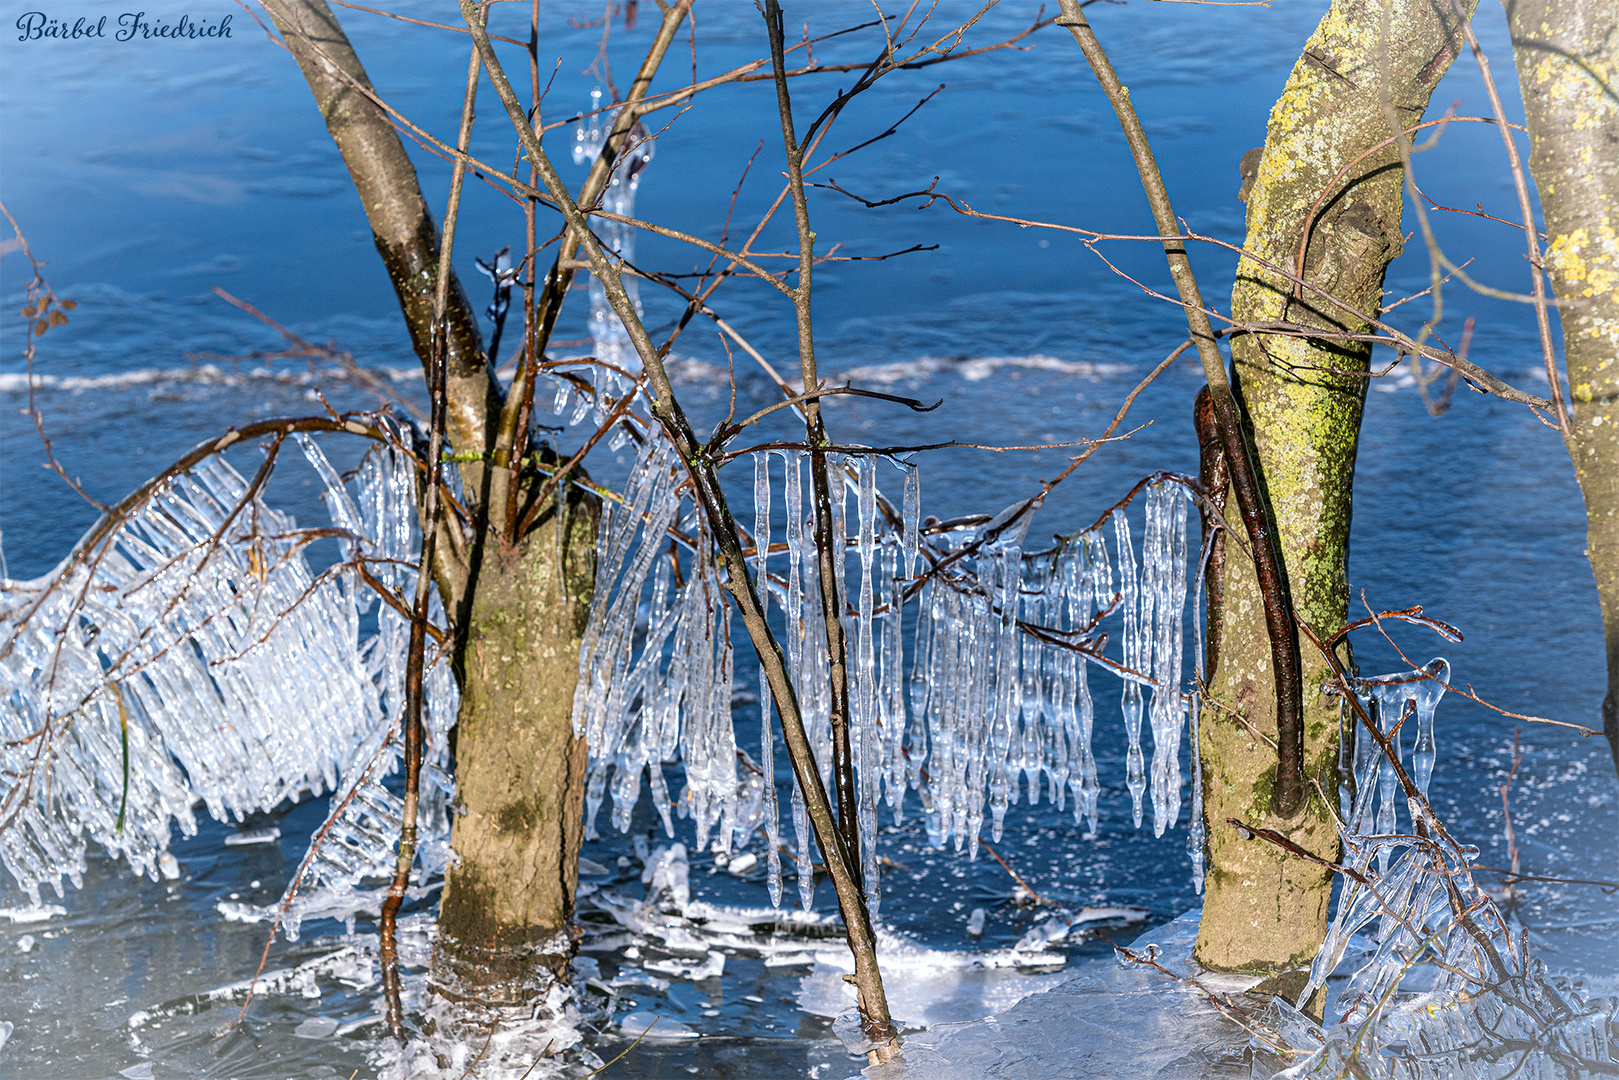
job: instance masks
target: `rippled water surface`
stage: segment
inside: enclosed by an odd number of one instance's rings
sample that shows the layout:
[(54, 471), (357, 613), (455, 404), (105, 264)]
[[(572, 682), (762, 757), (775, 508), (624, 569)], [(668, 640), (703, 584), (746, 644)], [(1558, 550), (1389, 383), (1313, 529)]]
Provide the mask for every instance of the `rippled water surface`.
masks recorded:
[[(202, 42), (22, 42), (0, 33), (1, 193), (59, 294), (79, 302), (70, 322), (39, 341), (37, 400), (63, 466), (100, 500), (116, 498), (203, 438), (251, 418), (318, 411), (317, 388), (338, 408), (370, 405), (362, 391), (297, 362), (264, 360), (280, 339), (209, 291), (219, 285), (312, 341), (333, 341), (412, 396), (420, 380), (358, 202), (293, 64), (238, 7), (212, 1), (147, 17), (234, 19), (231, 38)], [(265, 946), (266, 927), (225, 921), (219, 904), (277, 898), (326, 808), (315, 798), (240, 826), (281, 830), (272, 843), (225, 845), (238, 826), (211, 822), (174, 846), (180, 877), (152, 883), (93, 853), (83, 887), (34, 912), (8, 879), (0, 882), (0, 1074), (20, 1077), (371, 1076), (381, 1052), (367, 922), (310, 921), (300, 942), (270, 949), (270, 984), (229, 1032)], [(880, 263), (827, 263), (815, 278), (821, 370), (944, 405), (926, 416), (851, 398), (827, 406), (831, 430), (855, 442), (1054, 443), (1098, 433), (1130, 387), (1185, 335), (1180, 315), (1115, 275), (1071, 236), (899, 205), (872, 210), (824, 189), (811, 199), (822, 248), (862, 256), (939, 245)], [(1350, 581), (1375, 609), (1420, 605), (1466, 632), (1458, 646), (1402, 631), (1397, 640), (1419, 663), (1442, 651), (1459, 681), (1507, 710), (1596, 726), (1604, 660), (1578, 490), (1557, 435), (1524, 410), (1461, 389), (1448, 413), (1428, 416), (1407, 373), (1372, 385), (1360, 453)], [(839, 150), (878, 135), (943, 81), (947, 88), (887, 138), (823, 171), (871, 200), (931, 183), (982, 210), (1134, 234), (1151, 226), (1109, 110), (1069, 39), (1050, 27), (1012, 49), (890, 77), (845, 113), (825, 144)], [(643, 1015), (702, 1038), (647, 1039), (609, 1075), (844, 1076), (859, 1069), (830, 1033), (838, 942), (801, 927), (784, 933), (691, 926), (726, 962), (719, 978), (656, 977), (656, 963), (697, 956), (612, 914), (642, 896), (641, 861), (629, 837), (589, 843), (583, 953), (609, 997), (587, 1045), (605, 1060), (625, 1048)], [(1324, 4), (1311, 0), (1255, 9), (1139, 3), (1090, 9), (1147, 123), (1179, 212), (1194, 229), (1240, 241), (1237, 159), (1262, 141), (1267, 111)], [(1495, 865), (1506, 860), (1499, 790), (1516, 728), (1526, 749), (1511, 805), (1529, 871), (1583, 878), (1619, 877), (1616, 783), (1603, 741), (1505, 717), (1450, 695), (1441, 707), (1435, 807)], [(949, 969), (964, 956), (1006, 951), (1036, 920), (997, 861), (928, 847), (913, 804), (903, 824), (882, 826), (891, 995), (900, 1020), (932, 1023), (980, 1016), (1060, 977), (1050, 971)], [(1155, 926), (1196, 906), (1180, 828), (1157, 840), (1130, 827), (1121, 731), (1110, 687), (1097, 705), (1103, 822), (1094, 841), (1047, 803), (1013, 807), (998, 853), (1039, 894), (1067, 905), (1142, 909)], [(733, 237), (775, 199), (781, 164), (768, 83), (720, 88), (684, 114), (667, 109), (637, 213), (716, 238), (749, 155), (764, 146), (736, 203)], [(24, 258), (9, 246), (0, 269), (0, 526), (12, 578), (46, 573), (94, 519), (94, 511), (42, 467), (22, 376)], [(1154, 468), (1196, 471), (1189, 407), (1202, 376), (1182, 362), (1138, 400), (1131, 439), (1103, 449), (1040, 510), (1036, 535), (1079, 529)], [(453, 135), (467, 48), (458, 36), (344, 10), (341, 15), (382, 94), (440, 138)], [(1619, 968), (1619, 905), (1591, 888), (1532, 886), (1519, 914), (1553, 968), (1609, 980)], [(1061, 469), (1065, 453), (950, 450), (923, 457), (924, 513), (994, 512)], [(1417, 161), (1419, 181), (1440, 202), (1513, 214), (1497, 135), (1461, 125)], [(1531, 393), (1545, 389), (1531, 320), (1523, 309), (1450, 289), (1442, 333), (1476, 316), (1473, 358)], [(600, 11), (552, 0), (542, 3), (541, 64), (560, 59), (544, 118), (560, 120), (587, 100), (601, 27), (576, 26)], [(521, 215), (489, 188), (472, 183), (458, 234), (456, 267), (478, 306), (487, 298), (471, 259), (522, 241)], [(702, 0), (695, 26), (700, 76), (768, 54), (751, 4)], [(792, 313), (770, 289), (737, 281), (719, 292), (714, 306), (780, 366), (793, 364)], [(708, 327), (693, 324), (676, 349), (683, 401), (702, 429), (727, 410), (726, 356)], [(1443, 241), (1496, 286), (1523, 288), (1515, 231), (1440, 215)], [(768, 907), (762, 872), (720, 869), (707, 854), (691, 857), (693, 897), (731, 910)], [(869, 6), (839, 2), (789, 7), (787, 24), (820, 33), (869, 18)], [(637, 30), (615, 29), (606, 53), (621, 84), (649, 40), (655, 12), (643, 3)], [(1001, 41), (1035, 19), (1031, 5), (1002, 5), (970, 31), (968, 45)], [(323, 520), (308, 473), (285, 469), (272, 496), (310, 522)], [(514, 154), (486, 88), (474, 153), (499, 164)], [(1476, 71), (1459, 62), (1433, 102), (1487, 111)], [(802, 124), (854, 76), (823, 73), (794, 83)], [(1166, 287), (1159, 254), (1118, 243), (1104, 251), (1147, 285)], [(822, 64), (869, 59), (878, 45), (870, 30), (815, 46)], [(638, 259), (673, 272), (694, 269), (690, 250), (646, 236)], [(1195, 251), (1206, 294), (1225, 307), (1230, 258)], [(1512, 68), (1499, 12), (1484, 4), (1478, 26), (1501, 72)], [(738, 407), (770, 401), (770, 383), (737, 359)], [(1416, 248), (1389, 274), (1392, 290), (1425, 285), (1427, 261)], [(429, 205), (443, 207), (449, 170), (418, 150)], [(1359, 661), (1367, 673), (1403, 667), (1386, 642), (1364, 638)], [(1109, 949), (1089, 933), (1057, 945), (1071, 964)], [(691, 52), (682, 36), (658, 85), (690, 78)], [(560, 339), (585, 338), (584, 292), (565, 311)], [(425, 908), (405, 935), (406, 960), (424, 955)], [(593, 473), (610, 483), (628, 464), (608, 454), (592, 458)], [(790, 247), (785, 221), (766, 231), (760, 251)], [(679, 311), (646, 289), (649, 324)], [(756, 750), (757, 728), (738, 707), (740, 741)], [(657, 819), (643, 803), (631, 832), (645, 838)], [(988, 912), (982, 939), (965, 934), (974, 907)], [(424, 19), (453, 18), (446, 5), (410, 5)], [(1122, 915), (1102, 922), (1127, 936), (1142, 928)], [(1399, 310), (1411, 326), (1429, 311), (1421, 300)], [(516, 4), (495, 11), (520, 36)], [(947, 0), (936, 20), (971, 13)], [(6, 2), (2, 30), (27, 8)], [(836, 910), (824, 885), (816, 910)]]

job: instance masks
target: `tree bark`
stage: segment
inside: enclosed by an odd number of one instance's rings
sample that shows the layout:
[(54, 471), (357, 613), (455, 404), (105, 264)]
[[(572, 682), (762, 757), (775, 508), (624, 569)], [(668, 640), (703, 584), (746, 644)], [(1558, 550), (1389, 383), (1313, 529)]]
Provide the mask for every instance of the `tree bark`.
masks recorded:
[[(1396, 147), (1370, 154), (1335, 182), (1336, 172), (1394, 132), (1417, 123), (1462, 43), (1459, 20), (1448, 4), (1420, 0), (1337, 0), (1314, 32), (1271, 114), (1266, 142), (1248, 197), (1246, 251), (1272, 264), (1295, 269), (1300, 240), (1310, 230), (1302, 276), (1370, 318), (1379, 315), (1385, 269), (1401, 252), (1402, 166)], [(1195, 956), (1211, 969), (1289, 972), (1307, 965), (1325, 935), (1331, 873), (1261, 842), (1243, 840), (1228, 818), (1276, 830), (1323, 859), (1336, 859), (1339, 843), (1326, 797), (1336, 792), (1340, 704), (1318, 692), (1330, 670), (1309, 648), (1303, 652), (1305, 807), (1289, 819), (1274, 814), (1276, 701), (1263, 602), (1249, 557), (1227, 544), (1221, 602), (1210, 610), (1211, 636), (1221, 641), (1200, 736), (1209, 849), (1206, 897)], [(1252, 430), (1260, 481), (1274, 518), (1295, 615), (1324, 639), (1344, 624), (1349, 599), (1346, 574), (1353, 474), (1368, 371), (1369, 346), (1276, 336), (1238, 335), (1232, 348), (1238, 396)], [(1366, 332), (1365, 321), (1245, 259), (1240, 265), (1231, 310), (1238, 323), (1284, 320), (1336, 332)], [(1227, 524), (1235, 536), (1244, 535), (1233, 498), (1226, 501)], [(1309, 215), (1329, 184), (1335, 185), (1313, 218)]]
[[(458, 807), (451, 840), (460, 864), (448, 874), (440, 914), (432, 984), (444, 994), (499, 1003), (533, 999), (554, 979), (566, 979), (574, 945), (569, 929), (577, 880), (587, 748), (572, 732), (571, 709), (580, 642), (593, 588), (599, 500), (575, 486), (569, 491), (560, 543), (552, 505), (527, 534), (508, 544), (499, 538), (508, 501), (488, 498), (489, 460), (497, 450), (503, 394), (482, 349), (477, 315), (451, 271), (445, 317), (447, 426), (450, 446), (478, 458), (461, 465), (472, 534), (439, 545), (434, 574), (458, 634), (454, 668), (463, 697), (454, 734)], [(382, 110), (366, 95), (372, 84), (325, 0), (267, 0), (266, 6), (297, 60), (356, 187), (424, 370), (430, 370), (440, 237), (400, 138)]]
[(1547, 251), (1543, 261), (1557, 297), (1570, 305), (1560, 309), (1572, 415), (1567, 445), (1587, 508), (1588, 557), (1596, 579), (1606, 640), (1607, 692), (1602, 708), (1603, 726), (1619, 771), (1619, 9), (1609, 0), (1512, 0), (1506, 4), (1532, 148), (1530, 166), (1544, 210)]
[(554, 504), (522, 545), (486, 547), (465, 619), (461, 669), (462, 700), (456, 731), (458, 797), (452, 842), (460, 862), (448, 872), (439, 918), (432, 984), (440, 993), (492, 1003), (524, 1001), (544, 992), (550, 978), (566, 981), (574, 944), (570, 932), (582, 834), (587, 755), (586, 741), (572, 735), (571, 710), (578, 670), (578, 654), (593, 591), (599, 500), (575, 487), (570, 492), (559, 545)]
[[(430, 359), (435, 286), (439, 248), (439, 232), (422, 196), (416, 172), (394, 127), (364, 92), (373, 89), (361, 62), (324, 0), (266, 0), (265, 6), (297, 60), (364, 207), (377, 249), (396, 291), (414, 349), (426, 368)], [(452, 444), (461, 449), (486, 446), (500, 410), (500, 390), (483, 352), (477, 316), (452, 271), (446, 312), (447, 336), (448, 433)]]

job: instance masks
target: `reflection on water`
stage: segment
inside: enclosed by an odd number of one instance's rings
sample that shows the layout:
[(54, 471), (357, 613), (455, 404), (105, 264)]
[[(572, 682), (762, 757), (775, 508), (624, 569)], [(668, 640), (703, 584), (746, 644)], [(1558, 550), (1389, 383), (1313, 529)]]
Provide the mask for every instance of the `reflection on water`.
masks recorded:
[[(371, 369), (397, 369), (402, 392), (416, 387), (415, 366), (347, 181), (286, 57), (246, 35), (228, 52), (31, 51), (0, 41), (7, 138), (4, 191), (59, 292), (80, 301), (72, 322), (41, 341), (40, 400), (64, 464), (100, 498), (118, 497), (194, 443), (244, 419), (320, 411), (316, 385), (338, 409), (367, 404), (363, 391), (289, 361), (222, 359), (281, 348), (280, 339), (207, 292), (220, 283), (315, 341), (335, 340)], [(233, 828), (204, 819), (198, 837), (175, 841), (180, 876), (152, 883), (92, 852), (84, 883), (35, 922), (8, 878), (0, 894), (0, 1020), (14, 1025), (0, 1060), (17, 1077), (153, 1075), (268, 1077), (372, 1075), (377, 1037), (375, 975), (361, 953), (374, 926), (310, 920), (300, 941), (271, 948), (268, 981), (242, 1023), (221, 1036), (262, 958), (264, 926), (225, 920), (219, 906), (276, 899), (327, 807), (309, 799), (243, 826), (281, 828), (273, 844), (226, 845)], [(830, 426), (855, 441), (1058, 442), (1099, 431), (1133, 381), (1181, 339), (1175, 311), (1150, 304), (1065, 239), (911, 210), (866, 211), (830, 198), (815, 203), (819, 232), (868, 254), (939, 242), (943, 250), (879, 264), (829, 264), (818, 277), (822, 368), (946, 404), (924, 417), (852, 398), (827, 405)], [(1376, 609), (1420, 603), (1468, 635), (1445, 651), (1460, 682), (1513, 711), (1593, 723), (1604, 662), (1579, 496), (1557, 438), (1519, 409), (1463, 392), (1446, 416), (1428, 417), (1406, 379), (1373, 387), (1360, 458), (1351, 580)], [(644, 895), (635, 843), (613, 832), (587, 846), (583, 957), (605, 1014), (588, 1052), (611, 1059), (652, 1015), (703, 1038), (644, 1040), (611, 1071), (620, 1075), (845, 1075), (859, 1068), (832, 1036), (824, 987), (838, 988), (824, 940), (800, 929), (685, 929), (701, 948), (625, 916)], [(1136, 229), (1146, 218), (1103, 102), (1064, 40), (1039, 35), (1032, 53), (1001, 52), (941, 70), (950, 89), (885, 143), (837, 165), (839, 183), (873, 193), (912, 189), (932, 178), (985, 209)], [(1265, 112), (1321, 4), (1261, 12), (1144, 5), (1099, 14), (1143, 111), (1158, 118), (1158, 156), (1191, 225), (1233, 238), (1241, 229), (1235, 160), (1262, 137)], [(1511, 798), (1520, 849), (1530, 871), (1611, 879), (1619, 810), (1605, 745), (1450, 699), (1440, 712), (1433, 801), (1456, 833), (1504, 864), (1499, 792), (1516, 726), (1527, 749)], [(1094, 841), (1046, 804), (1013, 806), (998, 851), (1035, 890), (1065, 906), (1141, 907), (1159, 924), (1194, 906), (1180, 835), (1156, 840), (1131, 828), (1117, 704), (1099, 703), (1100, 828)], [(996, 862), (929, 848), (913, 805), (903, 827), (882, 814), (886, 924), (896, 953), (988, 956), (1009, 950), (1042, 919)], [(662, 135), (638, 197), (643, 214), (717, 232), (731, 187), (770, 122), (774, 100), (758, 83), (689, 113)], [(94, 516), (44, 470), (24, 405), (14, 314), (7, 315), (0, 395), (11, 418), (0, 427), (5, 557), (19, 578), (47, 571)], [(1161, 379), (1132, 416), (1153, 425), (1100, 453), (1047, 502), (1036, 528), (1071, 532), (1148, 471), (1194, 466), (1189, 404), (1201, 380), (1189, 365)], [(378, 84), (437, 132), (453, 131), (462, 46), (354, 13), (344, 15)], [(1518, 914), (1551, 966), (1599, 980), (1619, 969), (1616, 901), (1581, 887), (1530, 887)], [(992, 512), (1061, 468), (1061, 453), (998, 455), (949, 449), (923, 462), (928, 513)], [(1061, 977), (1048, 971), (974, 968), (939, 976), (937, 960), (897, 968), (896, 1015), (912, 1024), (967, 1018)], [(1453, 316), (1480, 315), (1475, 360), (1532, 391), (1537, 350), (1523, 314), (1504, 305), (1452, 294)], [(1489, 140), (1456, 131), (1418, 163), (1430, 193), (1454, 206), (1499, 198)], [(702, 427), (726, 411), (724, 350), (693, 330), (683, 340), (681, 398)], [(771, 358), (792, 356), (790, 313), (745, 284), (718, 296), (722, 312)], [(703, 71), (759, 56), (764, 45), (748, 5), (699, 11)], [(692, 900), (741, 910), (767, 907), (763, 868), (720, 868), (704, 853), (689, 862)], [(462, 220), (461, 275), (482, 302), (471, 260), (520, 239), (520, 218), (480, 191)], [(876, 90), (838, 131), (849, 145), (878, 132), (938, 82), (929, 75)], [(544, 39), (569, 57), (593, 55), (598, 30), (569, 28), (562, 5), (546, 5)], [(311, 522), (325, 516), (291, 470), (271, 499)], [(644, 236), (639, 260), (684, 271), (691, 254)], [(1455, 240), (1502, 266), (1516, 241), (1483, 232)], [(584, 101), (593, 82), (568, 61), (549, 100)], [(761, 166), (737, 203), (740, 222), (775, 198)], [(1362, 671), (1397, 670), (1400, 659), (1375, 638), (1360, 641)], [(0, 266), (7, 313), (19, 308), (24, 267), (10, 254)], [(1477, 79), (1458, 67), (1434, 99), (1478, 101)], [(1072, 965), (1109, 947), (1073, 932), (1053, 947)], [(739, 407), (771, 399), (764, 377), (739, 370)], [(491, 122), (473, 151), (501, 161), (512, 148)], [(670, 843), (645, 800), (630, 835)], [(644, 25), (613, 43), (615, 64), (632, 65)], [(677, 311), (650, 288), (641, 296), (653, 324)], [(584, 338), (585, 304), (576, 303), (557, 336)], [(593, 474), (613, 483), (630, 461), (593, 458)], [(984, 41), (1014, 32), (1021, 17), (997, 12)], [(423, 162), (430, 203), (442, 206), (445, 178)], [(1229, 267), (1200, 255), (1199, 267), (1216, 283)], [(711, 951), (725, 957), (719, 977), (699, 977)], [(803, 89), (810, 109), (839, 77)], [(1391, 274), (1391, 288), (1424, 275), (1415, 265)], [(976, 909), (985, 911), (981, 937), (967, 936)], [(1250, 47), (1229, 49), (1234, 26)]]

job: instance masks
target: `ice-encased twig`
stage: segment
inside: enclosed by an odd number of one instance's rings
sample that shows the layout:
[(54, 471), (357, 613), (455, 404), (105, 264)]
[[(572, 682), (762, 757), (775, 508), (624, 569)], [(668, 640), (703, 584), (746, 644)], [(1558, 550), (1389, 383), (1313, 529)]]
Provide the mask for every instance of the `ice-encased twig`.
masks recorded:
[(1391, 739), (1418, 791), (1405, 799), (1414, 832), (1403, 835), (1383, 830), (1393, 812), (1372, 814), (1373, 800), (1389, 793), (1372, 778), (1382, 770), (1375, 741), (1362, 735), (1355, 758), (1357, 792), (1348, 820), (1341, 823), (1343, 883), (1330, 927), (1299, 1001), (1310, 998), (1342, 962), (1352, 938), (1376, 925), (1370, 951), (1338, 996), (1339, 1018), (1321, 1035), (1322, 1047), (1283, 1074), (1289, 1077), (1356, 1075), (1370, 1077), (1564, 1077), (1611, 1071), (1619, 1058), (1613, 1023), (1619, 1012), (1613, 999), (1589, 997), (1579, 989), (1553, 983), (1494, 902), (1474, 881), (1471, 864), (1478, 851), (1456, 844), (1439, 827), (1424, 793), (1431, 774), (1433, 714), (1449, 676), (1448, 663), (1439, 658), (1420, 670), (1355, 681), (1352, 690), (1385, 732), (1410, 708), (1419, 716), (1417, 743), (1409, 755)]

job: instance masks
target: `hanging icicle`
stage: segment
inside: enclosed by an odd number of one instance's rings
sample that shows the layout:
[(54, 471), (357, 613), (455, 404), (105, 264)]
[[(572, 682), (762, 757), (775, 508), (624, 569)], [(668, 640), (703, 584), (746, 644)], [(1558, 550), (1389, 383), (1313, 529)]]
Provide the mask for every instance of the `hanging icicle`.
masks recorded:
[(1181, 675), (1184, 635), (1183, 628), (1187, 587), (1186, 564), (1187, 547), (1186, 528), (1188, 504), (1183, 488), (1161, 482), (1148, 487), (1145, 500), (1146, 527), (1143, 542), (1142, 624), (1147, 631), (1148, 611), (1152, 611), (1150, 634), (1154, 683), (1149, 717), (1154, 743), (1151, 770), (1151, 791), (1156, 837), (1178, 821), (1181, 801), (1180, 748), (1185, 706)]
[[(608, 301), (605, 287), (594, 274), (589, 274), (590, 322), (595, 358), (604, 363), (591, 366), (590, 375), (595, 391), (593, 398), (582, 399), (580, 415), (593, 402), (598, 423), (604, 421), (610, 408), (607, 398), (621, 395), (630, 383), (618, 370), (633, 372), (640, 370), (640, 360), (622, 323)], [(635, 122), (615, 164), (601, 201), (603, 208), (616, 215), (632, 218), (641, 175), (653, 156), (656, 145), (640, 122)], [(576, 126), (572, 154), (576, 165), (593, 164), (601, 153), (618, 115), (617, 109), (603, 112), (601, 88), (592, 89), (589, 118)], [(622, 261), (634, 261), (637, 230), (620, 222), (598, 219), (594, 228), (604, 249)], [(641, 309), (637, 279), (627, 275), (622, 283), (638, 314)]]
[[(780, 845), (780, 819), (774, 769), (774, 732), (772, 724), (772, 696), (765, 671), (762, 665), (759, 672), (759, 698), (761, 713), (761, 751), (760, 766), (766, 849), (767, 886), (773, 908), (780, 908), (782, 888)], [(754, 492), (755, 512), (754, 542), (756, 553), (755, 577), (762, 615), (768, 619), (771, 591), (769, 584), (769, 551), (771, 540), (771, 489), (769, 473), (770, 452), (754, 454), (755, 476)]]

